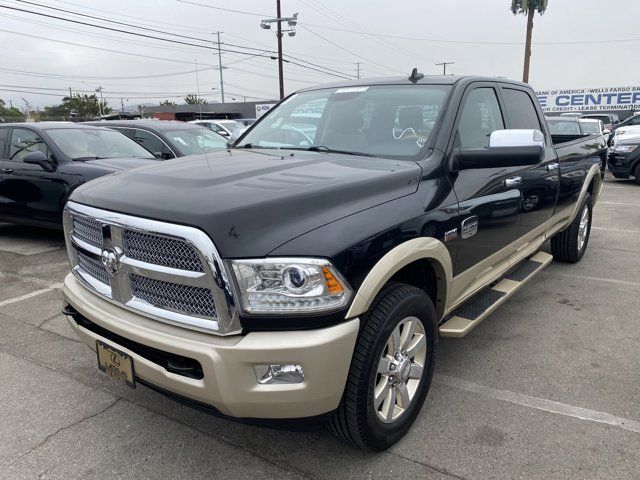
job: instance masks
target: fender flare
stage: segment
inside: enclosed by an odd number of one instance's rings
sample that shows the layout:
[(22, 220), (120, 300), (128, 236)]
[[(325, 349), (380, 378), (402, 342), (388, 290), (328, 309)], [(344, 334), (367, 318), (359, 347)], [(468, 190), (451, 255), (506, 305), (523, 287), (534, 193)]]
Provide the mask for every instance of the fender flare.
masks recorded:
[(438, 297), (435, 307), (439, 318), (443, 317), (448, 303), (453, 274), (452, 260), (448, 250), (442, 242), (434, 238), (421, 237), (409, 240), (395, 247), (384, 255), (369, 272), (355, 295), (346, 317), (351, 318), (362, 314), (368, 310), (377, 294), (389, 280), (395, 274), (404, 267), (418, 260), (428, 260), (432, 265), (436, 273)]
[(572, 214), (565, 226), (567, 226), (571, 224), (578, 214), (581, 206), (587, 194), (592, 181), (594, 182), (594, 187), (592, 193), (592, 207), (595, 206), (601, 191), (603, 182), (600, 172), (600, 166), (594, 163), (587, 172), (578, 200), (574, 206)]

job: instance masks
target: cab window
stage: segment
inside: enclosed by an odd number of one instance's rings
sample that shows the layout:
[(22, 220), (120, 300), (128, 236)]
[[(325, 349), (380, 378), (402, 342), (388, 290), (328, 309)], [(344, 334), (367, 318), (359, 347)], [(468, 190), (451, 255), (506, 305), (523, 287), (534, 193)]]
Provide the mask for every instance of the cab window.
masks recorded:
[(508, 88), (503, 88), (502, 92), (506, 110), (510, 124), (510, 128), (515, 129), (532, 129), (541, 130), (540, 122), (535, 107), (531, 98), (527, 92), (520, 90)]
[(151, 153), (160, 158), (173, 158), (171, 152), (162, 140), (155, 135), (145, 130), (136, 129), (133, 139)]
[(458, 148), (463, 148), (476, 149), (488, 147), (491, 133), (496, 130), (501, 130), (505, 128), (502, 114), (495, 90), (490, 87), (479, 87), (470, 92), (465, 101), (456, 136), (456, 144)]
[(13, 161), (21, 161), (28, 154), (36, 151), (40, 151), (46, 154), (49, 159), (52, 160), (52, 155), (50, 150), (38, 134), (31, 130), (20, 128), (13, 128), (11, 135), (9, 159)]

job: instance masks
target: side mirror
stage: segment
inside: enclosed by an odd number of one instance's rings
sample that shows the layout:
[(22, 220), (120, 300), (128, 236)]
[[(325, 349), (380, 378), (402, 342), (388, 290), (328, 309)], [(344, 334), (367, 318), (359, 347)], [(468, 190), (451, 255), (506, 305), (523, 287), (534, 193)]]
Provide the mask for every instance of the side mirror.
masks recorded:
[(35, 164), (41, 166), (44, 170), (49, 171), (53, 171), (54, 167), (49, 160), (48, 156), (44, 152), (40, 151), (35, 151), (29, 153), (22, 158), (23, 163), (30, 164)]
[(455, 153), (452, 166), (455, 171), (467, 169), (492, 168), (499, 168), (521, 166), (536, 165), (544, 158), (545, 148), (545, 140), (544, 135), (541, 131), (534, 129), (515, 129), (511, 130), (497, 130), (491, 133), (488, 147), (477, 149), (460, 149)]

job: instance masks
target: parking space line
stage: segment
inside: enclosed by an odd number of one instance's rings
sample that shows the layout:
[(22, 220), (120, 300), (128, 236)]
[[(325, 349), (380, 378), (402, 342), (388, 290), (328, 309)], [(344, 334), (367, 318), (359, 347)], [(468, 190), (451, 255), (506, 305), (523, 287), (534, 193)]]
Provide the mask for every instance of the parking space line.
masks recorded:
[(615, 232), (632, 233), (636, 234), (640, 234), (640, 230), (631, 230), (619, 229), (600, 227), (593, 227), (593, 226), (590, 228), (597, 230), (603, 230)]
[(636, 282), (609, 278), (605, 278), (588, 276), (575, 274), (566, 274), (554, 272), (553, 273), (548, 270), (540, 272), (543, 274), (554, 274), (563, 277), (571, 279), (578, 279), (594, 281), (616, 284), (623, 285), (627, 286), (640, 287), (640, 282)]
[(494, 388), (467, 381), (459, 378), (436, 374), (435, 377), (437, 381), (445, 385), (465, 391), (475, 393), (492, 398), (529, 407), (535, 409), (598, 423), (606, 424), (636, 433), (640, 433), (640, 422), (598, 411), (570, 405), (546, 399)]
[(598, 205), (617, 205), (632, 206), (636, 206), (640, 207), (640, 204), (635, 203), (617, 202), (613, 202), (599, 201), (595, 204)]
[(50, 287), (34, 291), (18, 297), (16, 297), (2, 301), (0, 301), (0, 307), (2, 307), (28, 299), (50, 291), (62, 288), (63, 284), (55, 284)]

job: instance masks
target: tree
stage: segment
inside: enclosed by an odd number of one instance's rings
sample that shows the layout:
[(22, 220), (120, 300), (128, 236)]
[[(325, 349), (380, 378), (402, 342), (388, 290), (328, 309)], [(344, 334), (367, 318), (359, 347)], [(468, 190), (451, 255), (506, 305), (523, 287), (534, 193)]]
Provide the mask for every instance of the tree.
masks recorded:
[(188, 104), (207, 104), (207, 101), (200, 97), (199, 98), (196, 94), (190, 93), (184, 98), (185, 103)]
[(176, 102), (175, 102), (168, 100), (164, 100), (159, 103), (160, 106), (165, 106), (169, 107), (176, 106)]
[(0, 99), (0, 117), (19, 117), (23, 116), (21, 111), (17, 108), (15, 107), (11, 107), (7, 108), (4, 100)]
[(521, 14), (527, 14), (527, 25), (525, 49), (523, 76), (523, 82), (528, 83), (529, 79), (529, 75), (531, 51), (531, 45), (533, 26), (533, 19), (536, 11), (540, 14), (542, 14), (547, 10), (548, 0), (512, 0), (511, 10), (514, 15)]
[[(78, 94), (64, 97), (61, 104), (44, 107), (44, 117), (59, 117), (85, 119), (95, 117), (100, 115), (100, 101), (95, 94), (89, 95), (83, 95)], [(109, 114), (112, 110), (104, 100), (102, 103), (102, 110), (103, 114)]]

